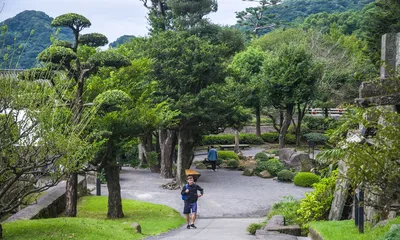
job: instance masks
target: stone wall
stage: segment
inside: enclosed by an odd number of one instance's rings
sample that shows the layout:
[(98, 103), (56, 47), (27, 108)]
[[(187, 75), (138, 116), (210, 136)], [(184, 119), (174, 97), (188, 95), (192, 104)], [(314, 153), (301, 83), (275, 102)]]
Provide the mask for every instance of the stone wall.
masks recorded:
[[(36, 204), (31, 205), (21, 210), (6, 220), (5, 222), (9, 222), (19, 220), (26, 220), (44, 218), (54, 218), (64, 211), (66, 202), (66, 196), (65, 198), (66, 188), (66, 182), (61, 182), (61, 183), (47, 191), (45, 195), (44, 195), (38, 199)], [(78, 176), (78, 192), (79, 196), (85, 195), (87, 191), (87, 185), (86, 178), (82, 176)]]

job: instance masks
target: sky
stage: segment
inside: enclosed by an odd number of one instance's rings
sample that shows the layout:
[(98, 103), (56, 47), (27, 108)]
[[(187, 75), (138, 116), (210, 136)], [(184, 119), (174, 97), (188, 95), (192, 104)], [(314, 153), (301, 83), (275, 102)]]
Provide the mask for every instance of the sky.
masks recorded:
[[(0, 22), (12, 17), (25, 10), (33, 10), (42, 11), (53, 18), (63, 14), (73, 12), (83, 15), (91, 21), (92, 25), (89, 29), (85, 29), (83, 33), (97, 32), (106, 35), (111, 43), (119, 37), (123, 35), (128, 35), (143, 36), (147, 34), (148, 30), (148, 24), (146, 19), (147, 11), (140, 0), (0, 0), (0, 7), (3, 6), (3, 10), (0, 14)], [(246, 7), (255, 6), (257, 3), (241, 0), (218, 0), (219, 9), (217, 13), (213, 13), (209, 15), (212, 22), (224, 25), (232, 25), (236, 23), (235, 12), (244, 10)]]

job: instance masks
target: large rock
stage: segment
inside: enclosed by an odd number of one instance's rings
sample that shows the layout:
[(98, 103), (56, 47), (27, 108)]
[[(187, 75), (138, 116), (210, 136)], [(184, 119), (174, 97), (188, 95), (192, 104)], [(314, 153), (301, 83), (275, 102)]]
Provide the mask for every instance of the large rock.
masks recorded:
[(243, 175), (246, 176), (253, 176), (255, 172), (255, 168), (246, 167), (243, 172)]
[(134, 230), (135, 232), (141, 234), (142, 233), (140, 224), (136, 222), (134, 222), (130, 225)]
[(196, 164), (196, 168), (199, 169), (207, 169), (207, 166), (204, 164), (200, 162), (201, 163)]
[(264, 178), (273, 178), (273, 176), (268, 172), (270, 171), (265, 170), (261, 172), (258, 174), (259, 177)]
[(308, 153), (297, 152), (295, 149), (291, 148), (282, 148), (284, 149), (280, 149), (280, 153), (279, 158), (282, 163), (287, 167), (289, 168), (293, 168), (297, 171), (308, 172), (314, 167), (312, 159), (310, 159)]

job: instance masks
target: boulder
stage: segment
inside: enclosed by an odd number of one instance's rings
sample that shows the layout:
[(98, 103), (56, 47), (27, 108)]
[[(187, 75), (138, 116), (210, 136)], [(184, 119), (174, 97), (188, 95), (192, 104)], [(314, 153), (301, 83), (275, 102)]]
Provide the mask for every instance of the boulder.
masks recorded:
[(255, 168), (247, 167), (246, 167), (243, 172), (243, 175), (246, 176), (253, 176), (255, 172)]
[(249, 160), (251, 161), (246, 161), (245, 166), (247, 168), (251, 168), (255, 169), (257, 165), (257, 162), (254, 160)]
[(130, 226), (133, 228), (136, 233), (140, 233), (141, 235), (141, 227), (139, 223), (133, 222)]
[(207, 169), (207, 166), (204, 164), (200, 162), (201, 163), (197, 163), (196, 166), (197, 169)]
[(258, 174), (259, 177), (264, 178), (273, 178), (273, 176), (266, 170), (263, 171)]
[(290, 148), (284, 148), (280, 150), (279, 160), (288, 168), (293, 168), (297, 171), (308, 172), (314, 167), (312, 159), (310, 159), (308, 153), (304, 153), (298, 152), (294, 149)]

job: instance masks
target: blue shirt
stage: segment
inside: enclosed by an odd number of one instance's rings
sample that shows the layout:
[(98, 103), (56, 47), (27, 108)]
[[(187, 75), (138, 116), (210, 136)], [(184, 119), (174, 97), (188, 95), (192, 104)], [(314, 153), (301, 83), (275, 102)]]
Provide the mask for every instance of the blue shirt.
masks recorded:
[(208, 160), (211, 161), (216, 161), (218, 157), (218, 153), (217, 153), (216, 149), (213, 148), (209, 150), (208, 155)]

